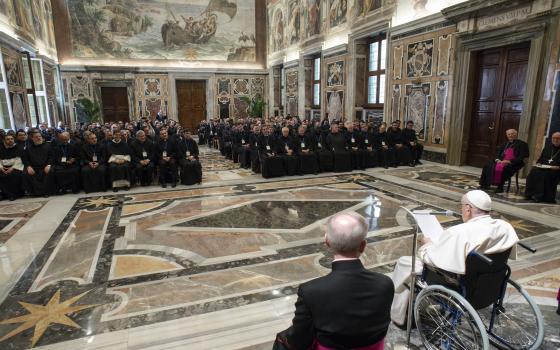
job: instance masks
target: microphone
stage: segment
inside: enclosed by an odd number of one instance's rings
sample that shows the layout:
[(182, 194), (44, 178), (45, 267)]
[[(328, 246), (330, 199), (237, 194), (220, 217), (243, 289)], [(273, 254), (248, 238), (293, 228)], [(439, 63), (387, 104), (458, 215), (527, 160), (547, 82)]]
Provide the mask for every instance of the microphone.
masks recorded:
[(454, 212), (450, 210), (442, 211), (438, 211), (425, 210), (421, 211), (413, 211), (413, 214), (416, 215), (432, 215), (449, 216), (453, 216), (454, 214)]

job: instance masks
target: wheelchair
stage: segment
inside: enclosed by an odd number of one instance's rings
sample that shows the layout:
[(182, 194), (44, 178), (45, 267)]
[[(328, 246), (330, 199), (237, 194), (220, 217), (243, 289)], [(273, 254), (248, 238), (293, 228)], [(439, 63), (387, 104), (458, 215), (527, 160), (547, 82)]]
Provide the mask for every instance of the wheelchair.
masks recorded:
[[(510, 279), (512, 271), (507, 264), (511, 249), (504, 252), (488, 255), (486, 256), (472, 251), (467, 258), (465, 275), (456, 275), (425, 265), (422, 274), (416, 279), (415, 290), (416, 295), (413, 310), (414, 320), (424, 346), (429, 350), (442, 349), (448, 350), (457, 349), (477, 350), (490, 348), (490, 344), (499, 349), (516, 350), (520, 349), (527, 350), (539, 349), (544, 337), (543, 317), (536, 303), (520, 285)], [(522, 247), (534, 252), (532, 248), (520, 243)]]

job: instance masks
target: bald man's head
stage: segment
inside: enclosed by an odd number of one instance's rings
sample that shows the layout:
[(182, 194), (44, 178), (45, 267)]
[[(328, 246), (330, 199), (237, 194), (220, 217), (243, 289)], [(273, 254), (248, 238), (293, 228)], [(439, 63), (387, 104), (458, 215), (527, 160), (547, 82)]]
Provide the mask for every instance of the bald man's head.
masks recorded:
[(518, 135), (518, 134), (517, 130), (513, 129), (508, 129), (506, 132), (506, 136), (509, 142), (511, 142), (517, 139)]
[(347, 212), (337, 214), (330, 218), (327, 223), (326, 242), (329, 247), (337, 254), (347, 257), (358, 257), (363, 251), (365, 247), (365, 238), (369, 229), (368, 225), (365, 219), (357, 213), (351, 212)]
[(560, 132), (554, 132), (551, 136), (551, 140), (552, 144), (556, 147), (560, 147)]

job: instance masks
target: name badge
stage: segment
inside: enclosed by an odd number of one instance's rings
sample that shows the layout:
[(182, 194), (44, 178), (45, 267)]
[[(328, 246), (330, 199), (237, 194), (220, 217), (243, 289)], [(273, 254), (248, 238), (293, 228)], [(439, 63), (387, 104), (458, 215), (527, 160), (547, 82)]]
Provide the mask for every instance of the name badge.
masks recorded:
[(322, 148), (322, 146), (320, 142), (318, 144), (319, 149), (320, 148)]
[(355, 143), (355, 140), (352, 136), (351, 141), (353, 143)]
[(95, 162), (97, 162), (98, 159), (96, 154), (94, 153), (92, 157), (92, 161)]
[(285, 145), (286, 152), (287, 151), (289, 151), (289, 149), (288, 145)]
[(63, 163), (66, 163), (67, 161), (67, 159), (64, 155), (61, 159), (62, 164)]
[(301, 144), (302, 149), (303, 148), (305, 148), (305, 144), (303, 141)]
[(146, 158), (147, 156), (147, 152), (145, 151), (142, 152), (142, 157)]
[(213, 135), (213, 133), (214, 132), (210, 131), (210, 135)]
[(242, 144), (245, 144), (245, 140), (243, 138), (241, 141)]
[(383, 141), (382, 140), (382, 145), (385, 146), (387, 144)]
[(167, 152), (165, 151), (163, 151), (162, 155), (163, 157), (167, 157)]
[(368, 144), (368, 139), (365, 139), (365, 144)]
[(190, 151), (186, 151), (186, 156), (189, 157), (190, 157), (191, 154)]
[(270, 146), (268, 144), (266, 147), (267, 150), (270, 150)]

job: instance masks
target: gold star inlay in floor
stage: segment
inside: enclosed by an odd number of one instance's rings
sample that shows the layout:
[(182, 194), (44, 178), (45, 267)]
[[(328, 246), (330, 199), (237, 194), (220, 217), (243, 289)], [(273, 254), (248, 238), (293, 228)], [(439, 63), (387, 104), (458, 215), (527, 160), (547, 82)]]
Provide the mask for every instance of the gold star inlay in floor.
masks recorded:
[(57, 290), (46, 305), (42, 305), (32, 304), (20, 301), (19, 304), (29, 312), (29, 314), (8, 319), (0, 322), (0, 324), (8, 324), (23, 323), (10, 332), (4, 335), (0, 340), (2, 342), (30, 328), (35, 327), (32, 342), (32, 347), (36, 346), (35, 345), (45, 332), (51, 323), (56, 323), (80, 329), (82, 327), (76, 323), (66, 315), (79, 311), (97, 306), (97, 305), (71, 305), (83, 297), (87, 292), (80, 294), (60, 303), (60, 290)]
[(116, 205), (118, 202), (118, 200), (113, 198), (103, 197), (96, 197), (94, 198), (88, 198), (84, 199), (83, 204), (83, 206), (87, 206), (87, 207), (91, 206), (95, 206), (95, 208), (98, 208), (104, 206), (102, 205), (112, 206)]

